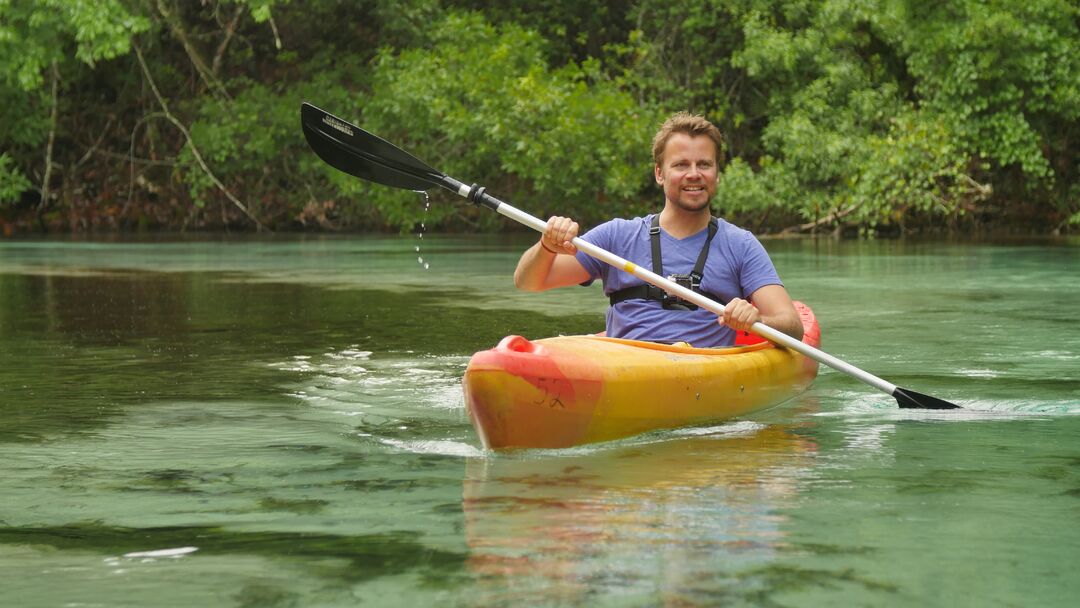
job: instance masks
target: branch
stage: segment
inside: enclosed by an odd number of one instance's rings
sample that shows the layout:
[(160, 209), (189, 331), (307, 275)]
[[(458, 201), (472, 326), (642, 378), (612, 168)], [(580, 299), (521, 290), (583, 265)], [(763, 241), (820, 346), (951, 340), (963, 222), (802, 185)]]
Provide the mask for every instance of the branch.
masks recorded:
[(234, 34), (238, 22), (244, 11), (244, 4), (239, 4), (236, 9), (230, 22), (225, 28), (225, 35), (218, 47), (212, 62), (211, 71), (212, 75), (216, 77), (218, 75), (225, 52)]
[(120, 217), (125, 217), (132, 202), (135, 177), (135, 159), (134, 155), (135, 137), (137, 131), (139, 127), (152, 118), (165, 116), (160, 113), (153, 113), (145, 115), (137, 121), (132, 130), (129, 145), (129, 152), (127, 156), (129, 163), (129, 186), (127, 198), (124, 205), (121, 210)]
[(781, 233), (786, 234), (796, 232), (804, 232), (836, 221), (851, 214), (858, 208), (855, 204), (846, 209), (833, 212), (822, 218), (815, 221), (788, 227), (783, 229)]
[(55, 59), (51, 65), (52, 83), (51, 94), (52, 104), (50, 120), (50, 128), (46, 151), (45, 170), (41, 188), (41, 197), (38, 208), (40, 214), (45, 208), (48, 201), (53, 161), (53, 153), (58, 121), (58, 94), (60, 75)]
[(159, 12), (165, 20), (172, 33), (180, 42), (200, 77), (209, 90), (225, 99), (230, 99), (228, 92), (207, 65), (198, 51), (191, 42), (179, 17), (169, 10), (164, 0), (157, 0), (157, 7)]
[[(107, 158), (124, 160), (136, 164), (150, 166), (154, 166), (171, 167), (176, 165), (177, 163), (175, 158), (156, 159), (148, 158), (135, 157), (133, 152), (122, 153), (114, 152), (109, 150), (95, 149), (93, 153)], [(155, 113), (155, 116), (160, 117), (160, 113)]]
[(962, 177), (970, 187), (974, 189), (976, 193), (976, 198), (980, 200), (987, 197), (992, 194), (993, 188), (991, 184), (982, 184), (973, 179), (972, 177), (966, 174), (962, 174)]
[(276, 23), (273, 18), (272, 13), (268, 19), (271, 26), (272, 31), (274, 35), (276, 49), (279, 51), (282, 49), (282, 44)]
[(264, 230), (265, 228), (240, 200), (229, 191), (210, 169), (203, 158), (188, 130), (170, 111), (165, 100), (158, 89), (145, 62), (139, 46), (133, 41), (132, 45), (144, 74), (157, 100), (163, 111), (163, 116), (177, 127), (185, 137), (194, 157), (204, 172), (221, 192), (256, 225), (258, 230)]
[(113, 118), (110, 117), (98, 138), (86, 151), (82, 157), (73, 165), (71, 170), (72, 172), (77, 171), (79, 167), (90, 159), (98, 151), (97, 149), (107, 134), (113, 123)]

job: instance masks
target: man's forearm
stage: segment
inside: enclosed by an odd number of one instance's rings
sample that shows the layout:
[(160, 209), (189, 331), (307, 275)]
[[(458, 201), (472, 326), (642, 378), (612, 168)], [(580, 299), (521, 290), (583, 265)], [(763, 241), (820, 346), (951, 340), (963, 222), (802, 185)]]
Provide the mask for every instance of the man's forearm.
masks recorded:
[(801, 340), (803, 336), (803, 327), (801, 319), (796, 312), (791, 314), (775, 315), (767, 317), (763, 315), (761, 322), (796, 339)]
[(517, 288), (527, 291), (541, 291), (546, 289), (546, 280), (551, 270), (556, 254), (546, 249), (538, 242), (522, 254), (514, 274), (514, 283)]

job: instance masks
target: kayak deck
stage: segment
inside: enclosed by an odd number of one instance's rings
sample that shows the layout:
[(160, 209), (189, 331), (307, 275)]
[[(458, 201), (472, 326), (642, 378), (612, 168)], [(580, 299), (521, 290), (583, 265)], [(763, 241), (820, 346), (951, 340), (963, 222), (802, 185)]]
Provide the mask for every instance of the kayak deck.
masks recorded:
[[(707, 423), (750, 413), (775, 406), (805, 390), (816, 376), (818, 363), (799, 354), (750, 337), (752, 343), (726, 348), (708, 349), (593, 336), (563, 336), (531, 341), (519, 336), (507, 336), (494, 348), (474, 354), (462, 380), (469, 415), (486, 448), (557, 448), (616, 439), (655, 430)], [(816, 347), (820, 344), (820, 329), (809, 307), (796, 303), (804, 326), (804, 341)]]

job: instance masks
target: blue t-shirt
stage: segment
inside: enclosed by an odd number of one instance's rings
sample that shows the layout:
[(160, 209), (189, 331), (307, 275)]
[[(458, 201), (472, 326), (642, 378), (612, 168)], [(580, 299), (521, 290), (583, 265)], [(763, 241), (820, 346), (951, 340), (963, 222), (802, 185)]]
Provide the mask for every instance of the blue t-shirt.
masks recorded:
[[(735, 342), (735, 330), (718, 323), (716, 314), (702, 308), (692, 311), (665, 310), (658, 300), (630, 299), (609, 307), (606, 316), (607, 336), (667, 343), (685, 341), (696, 347), (728, 346)], [(765, 249), (751, 233), (720, 219), (717, 233), (711, 243), (700, 290), (718, 297), (722, 304), (736, 297), (748, 299), (752, 293), (763, 286), (782, 283)], [(649, 230), (652, 216), (640, 218), (611, 220), (595, 227), (582, 236), (584, 240), (647, 269), (653, 269)], [(709, 234), (707, 228), (682, 240), (677, 239), (660, 229), (663, 275), (690, 274)], [(591, 276), (586, 286), (596, 279), (602, 279), (605, 294), (609, 295), (626, 287), (644, 284), (643, 280), (578, 251), (576, 258)]]

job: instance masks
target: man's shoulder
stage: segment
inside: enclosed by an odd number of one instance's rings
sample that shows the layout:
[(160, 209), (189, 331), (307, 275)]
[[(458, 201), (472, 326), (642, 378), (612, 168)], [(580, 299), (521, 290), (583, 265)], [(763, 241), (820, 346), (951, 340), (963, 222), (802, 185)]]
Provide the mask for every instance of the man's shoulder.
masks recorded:
[(601, 223), (593, 227), (589, 232), (595, 232), (599, 234), (623, 235), (631, 233), (642, 228), (648, 228), (648, 217), (636, 217), (632, 218), (614, 218)]
[(746, 229), (736, 225), (722, 218), (715, 218), (718, 220), (719, 230), (730, 236), (737, 236), (741, 238), (749, 237), (753, 237), (753, 233)]
[(718, 218), (719, 226), (719, 232), (725, 236), (724, 240), (732, 245), (739, 246), (745, 246), (745, 245), (758, 242), (757, 237), (749, 230), (731, 223), (721, 218)]
[(641, 216), (643, 217), (620, 218), (614, 218), (602, 223), (601, 225), (610, 225), (620, 227), (635, 227), (644, 225), (648, 225), (648, 222), (651, 216)]

